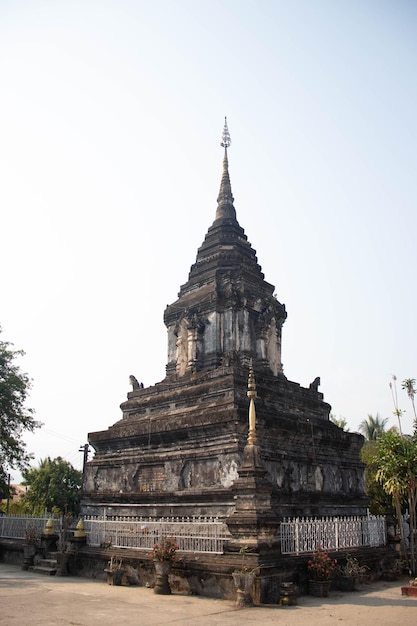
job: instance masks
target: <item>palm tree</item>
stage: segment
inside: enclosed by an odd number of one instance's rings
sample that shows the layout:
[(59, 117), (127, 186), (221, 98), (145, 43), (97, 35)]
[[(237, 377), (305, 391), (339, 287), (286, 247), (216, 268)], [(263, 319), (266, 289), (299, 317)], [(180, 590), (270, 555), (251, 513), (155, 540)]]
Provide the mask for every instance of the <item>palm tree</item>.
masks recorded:
[(397, 394), (396, 383), (397, 378), (396, 375), (392, 375), (392, 378), (394, 382), (393, 385), (390, 381), (389, 386), (391, 391), (394, 407), (394, 414), (398, 419), (399, 427), (399, 431), (402, 436), (401, 417), (404, 412), (402, 409), (399, 409), (398, 404)]
[(415, 388), (416, 380), (411, 378), (407, 379), (405, 379), (402, 383), (402, 389), (406, 390), (407, 394), (411, 401), (413, 409), (414, 417), (416, 425), (417, 425), (417, 417), (415, 405), (414, 397), (417, 391)]
[(379, 438), (382, 433), (385, 432), (385, 427), (388, 421), (388, 418), (380, 418), (378, 412), (374, 418), (371, 414), (368, 414), (368, 419), (363, 420), (359, 425), (359, 429), (363, 434), (367, 441), (373, 441)]

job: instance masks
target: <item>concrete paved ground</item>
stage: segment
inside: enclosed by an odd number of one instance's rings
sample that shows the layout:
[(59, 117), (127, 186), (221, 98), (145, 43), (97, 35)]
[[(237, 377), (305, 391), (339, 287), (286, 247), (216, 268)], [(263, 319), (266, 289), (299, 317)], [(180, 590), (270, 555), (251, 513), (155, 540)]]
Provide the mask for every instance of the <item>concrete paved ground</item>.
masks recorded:
[(392, 583), (378, 582), (351, 593), (331, 592), (329, 598), (321, 599), (303, 595), (295, 607), (281, 607), (274, 605), (244, 609), (236, 609), (233, 603), (228, 601), (181, 595), (162, 596), (154, 594), (152, 589), (140, 587), (112, 587), (101, 581), (79, 578), (48, 577), (30, 572), (23, 571), (17, 566), (0, 563), (0, 625), (5, 626), (112, 626), (120, 624), (124, 626), (237, 626), (254, 625), (315, 626), (362, 626), (370, 624), (377, 626), (417, 626), (417, 598), (401, 596), (401, 585), (407, 581)]

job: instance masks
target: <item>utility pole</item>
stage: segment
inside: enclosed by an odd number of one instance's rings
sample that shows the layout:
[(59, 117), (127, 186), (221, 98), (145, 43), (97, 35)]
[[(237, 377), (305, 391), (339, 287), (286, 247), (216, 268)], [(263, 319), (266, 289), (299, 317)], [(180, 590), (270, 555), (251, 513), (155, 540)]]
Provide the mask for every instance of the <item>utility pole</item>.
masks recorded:
[(8, 474), (8, 482), (7, 495), (6, 512), (7, 516), (9, 514), (10, 498), (10, 494), (11, 476), (9, 472)]
[(85, 466), (88, 460), (88, 458), (89, 444), (87, 443), (80, 447), (79, 452), (83, 452), (83, 468), (82, 470), (84, 475)]

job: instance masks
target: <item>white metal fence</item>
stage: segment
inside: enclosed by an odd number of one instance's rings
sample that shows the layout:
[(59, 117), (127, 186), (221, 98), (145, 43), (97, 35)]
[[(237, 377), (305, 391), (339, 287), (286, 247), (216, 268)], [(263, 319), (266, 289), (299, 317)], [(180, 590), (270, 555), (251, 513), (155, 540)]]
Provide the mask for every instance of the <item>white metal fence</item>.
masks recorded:
[(315, 551), (319, 545), (324, 549), (335, 551), (358, 547), (385, 545), (387, 540), (385, 517), (368, 515), (363, 517), (324, 518), (320, 519), (298, 518), (284, 520), (281, 524), (281, 553), (286, 554), (298, 554)]
[[(175, 537), (181, 551), (198, 552), (223, 553), (224, 543), (231, 538), (227, 525), (217, 518), (207, 517), (164, 518), (160, 519), (135, 517), (104, 516), (102, 517), (85, 517), (84, 522), (88, 544), (94, 546), (111, 546), (123, 548), (139, 548), (151, 550), (154, 544), (167, 537)], [(363, 517), (325, 518), (319, 519), (301, 518), (285, 519), (280, 525), (281, 553), (286, 554), (300, 554), (312, 552), (320, 545), (323, 549), (335, 551), (358, 547), (385, 545), (387, 540), (385, 517), (368, 515)], [(0, 537), (14, 539), (24, 539), (27, 529), (34, 529), (40, 534), (44, 529), (49, 517), (11, 516), (1, 516), (0, 521)], [(54, 530), (58, 533), (62, 533), (62, 520), (54, 519)]]
[(208, 517), (194, 518), (163, 518), (158, 520), (150, 518), (129, 518), (116, 516), (108, 518), (84, 518), (84, 525), (90, 545), (111, 545), (115, 547), (141, 548), (151, 550), (154, 544), (167, 537), (175, 537), (180, 550), (191, 552), (201, 552), (222, 553), (224, 542), (231, 537), (226, 524), (215, 518)]
[[(3, 516), (0, 516), (0, 537), (14, 539), (24, 539), (27, 531), (34, 531), (40, 535), (45, 528), (46, 523), (50, 518), (50, 516), (37, 517), (31, 516), (7, 515)], [(60, 531), (61, 519), (53, 519), (55, 533)]]

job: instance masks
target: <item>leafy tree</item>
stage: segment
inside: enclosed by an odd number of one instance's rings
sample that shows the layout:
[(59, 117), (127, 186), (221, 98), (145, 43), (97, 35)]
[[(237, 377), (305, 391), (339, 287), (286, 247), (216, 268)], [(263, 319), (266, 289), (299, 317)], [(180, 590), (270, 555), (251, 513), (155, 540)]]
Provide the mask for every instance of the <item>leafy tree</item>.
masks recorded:
[[(22, 500), (23, 499), (20, 499), (16, 501), (12, 499), (9, 503), (8, 513), (11, 515), (24, 515), (30, 513)], [(3, 504), (3, 510), (5, 511), (6, 508)]]
[(52, 460), (49, 457), (40, 461), (38, 468), (31, 468), (23, 472), (24, 484), (28, 486), (28, 490), (23, 499), (31, 512), (38, 515), (45, 510), (59, 514), (70, 513), (74, 515), (78, 515), (82, 480), (82, 472), (75, 469), (70, 463), (59, 457)]
[(337, 418), (334, 414), (330, 414), (330, 421), (340, 428), (346, 431), (347, 433), (349, 430), (349, 428), (347, 428), (347, 420), (343, 417)]
[(376, 478), (376, 474), (378, 470), (378, 464), (375, 457), (376, 453), (377, 440), (366, 440), (360, 452), (361, 460), (366, 464), (365, 475), (366, 492), (369, 498), (369, 509), (372, 515), (395, 515), (395, 510), (393, 506), (392, 497), (385, 492), (382, 485)]
[(14, 350), (11, 343), (0, 340), (0, 491), (4, 494), (8, 494), (7, 475), (11, 468), (23, 470), (27, 467), (32, 456), (27, 453), (25, 444), (22, 438), (24, 431), (32, 432), (42, 425), (33, 418), (34, 410), (26, 407), (25, 405), (31, 385), (31, 381), (27, 374), (23, 373), (15, 361), (17, 357), (25, 355), (22, 350)]
[(403, 436), (397, 431), (392, 429), (381, 435), (376, 442), (375, 450), (371, 460), (377, 467), (376, 478), (382, 485), (385, 492), (392, 497), (396, 512), (401, 534), (403, 554), (406, 550), (402, 523), (401, 503), (403, 498), (407, 498), (410, 517), (410, 551), (411, 557), (410, 562), (412, 573), (416, 574), (415, 541), (417, 527), (416, 518), (417, 494), (417, 436)]
[(359, 425), (359, 429), (362, 433), (367, 441), (374, 441), (385, 431), (385, 427), (388, 421), (388, 418), (379, 418), (378, 412), (374, 418), (371, 414), (368, 414), (368, 418), (362, 421)]

